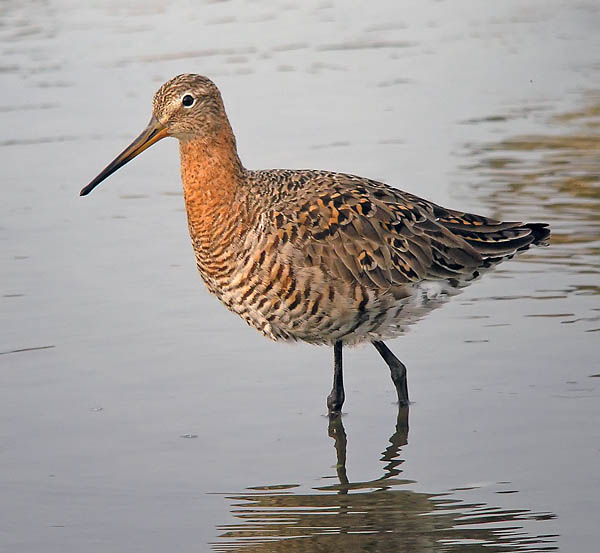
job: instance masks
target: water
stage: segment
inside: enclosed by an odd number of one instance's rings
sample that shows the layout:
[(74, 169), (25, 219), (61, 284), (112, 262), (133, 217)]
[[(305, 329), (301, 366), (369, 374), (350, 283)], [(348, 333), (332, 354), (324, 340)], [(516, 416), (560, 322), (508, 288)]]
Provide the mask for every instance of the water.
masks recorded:
[[(0, 229), (0, 467), (0, 549), (10, 552), (141, 551), (478, 551), (594, 551), (600, 538), (595, 520), (600, 504), (599, 252), (600, 240), (600, 62), (600, 6), (594, 1), (422, 2), (356, 4), (325, 2), (87, 2), (49, 1), (6, 1), (0, 6), (1, 162), (3, 177)], [(86, 199), (77, 192), (146, 125), (152, 93), (163, 81), (182, 71), (209, 74), (220, 87), (247, 167), (310, 167), (340, 170), (377, 178), (446, 205), (506, 219), (550, 221), (554, 233), (551, 247), (532, 251), (498, 268), (390, 345), (408, 366), (412, 400), (410, 414), (398, 412), (386, 367), (370, 346), (345, 352), (347, 399), (343, 424), (329, 427), (324, 411), (331, 375), (330, 350), (268, 343), (208, 296), (195, 272), (181, 201), (176, 142), (166, 140), (117, 173)]]

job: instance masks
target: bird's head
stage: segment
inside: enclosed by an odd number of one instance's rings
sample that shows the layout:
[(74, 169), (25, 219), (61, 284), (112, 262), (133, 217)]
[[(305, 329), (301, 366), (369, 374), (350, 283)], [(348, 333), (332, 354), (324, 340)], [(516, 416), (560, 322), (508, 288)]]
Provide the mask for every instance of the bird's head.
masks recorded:
[(204, 76), (192, 74), (181, 74), (164, 83), (155, 94), (153, 99), (152, 116), (148, 125), (136, 139), (85, 187), (81, 190), (80, 195), (86, 195), (109, 176), (153, 144), (170, 135), (182, 141), (202, 138), (209, 139), (217, 135), (228, 122), (219, 90), (211, 80)]
[(220, 92), (213, 82), (206, 77), (193, 74), (182, 74), (170, 80), (161, 86), (154, 96), (152, 113), (159, 125), (165, 129), (168, 136), (172, 136), (181, 140), (204, 137), (209, 137), (219, 132), (225, 119), (225, 112)]

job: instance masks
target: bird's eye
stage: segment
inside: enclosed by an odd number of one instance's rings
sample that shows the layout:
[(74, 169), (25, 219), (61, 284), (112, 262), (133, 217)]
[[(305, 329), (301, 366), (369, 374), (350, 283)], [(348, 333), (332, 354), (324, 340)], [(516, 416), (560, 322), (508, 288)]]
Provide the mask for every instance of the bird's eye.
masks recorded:
[(182, 100), (182, 104), (183, 106), (188, 108), (192, 106), (193, 105), (195, 101), (194, 97), (189, 94), (187, 94), (183, 96)]

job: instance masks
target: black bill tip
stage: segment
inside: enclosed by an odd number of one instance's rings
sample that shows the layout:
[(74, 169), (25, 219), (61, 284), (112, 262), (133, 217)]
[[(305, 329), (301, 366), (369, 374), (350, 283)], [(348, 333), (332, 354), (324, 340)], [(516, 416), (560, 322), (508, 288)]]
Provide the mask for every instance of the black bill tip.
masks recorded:
[(116, 171), (150, 146), (168, 135), (166, 128), (153, 116), (147, 126), (138, 137), (105, 168), (87, 185), (80, 190), (80, 196), (86, 196), (99, 184)]

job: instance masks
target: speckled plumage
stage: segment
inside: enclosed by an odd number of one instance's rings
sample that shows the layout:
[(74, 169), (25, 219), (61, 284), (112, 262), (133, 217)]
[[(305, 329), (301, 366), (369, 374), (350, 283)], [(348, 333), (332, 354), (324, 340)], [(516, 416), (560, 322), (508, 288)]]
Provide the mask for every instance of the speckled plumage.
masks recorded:
[[(402, 333), (406, 325), (441, 303), (443, 299), (499, 258), (511, 255), (548, 234), (543, 226), (500, 222), (474, 215), (449, 210), (381, 183), (351, 175), (311, 170), (243, 170), (236, 185), (238, 197), (245, 206), (242, 228), (238, 213), (232, 213), (228, 204), (213, 239), (202, 233), (203, 221), (190, 218), (190, 232), (196, 253), (198, 268), (209, 289), (228, 307), (269, 338), (327, 344), (340, 340), (346, 344), (390, 338)], [(223, 240), (219, 249), (216, 240)]]
[(405, 368), (380, 341), (402, 334), (406, 326), (434, 308), (491, 265), (534, 244), (542, 243), (551, 233), (544, 223), (501, 222), (477, 215), (447, 209), (416, 196), (366, 178), (318, 170), (246, 170), (241, 163), (219, 91), (208, 78), (196, 75), (181, 75), (164, 84), (154, 96), (152, 120), (146, 130), (89, 185), (81, 191), (83, 195), (133, 157), (164, 136), (174, 136), (180, 140), (181, 170), (189, 229), (199, 271), (210, 292), (216, 295), (227, 307), (267, 337), (276, 340), (300, 340), (311, 343), (335, 345), (339, 382), (334, 387), (342, 388), (329, 410), (339, 410), (344, 399), (341, 378), (341, 345), (371, 340), (389, 365), (394, 379), (394, 366)]

